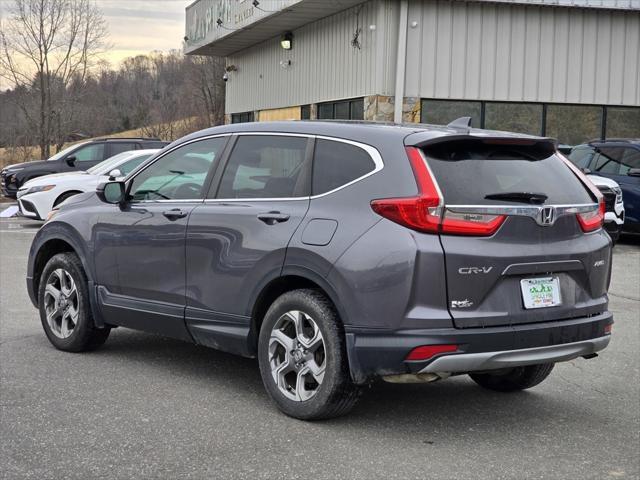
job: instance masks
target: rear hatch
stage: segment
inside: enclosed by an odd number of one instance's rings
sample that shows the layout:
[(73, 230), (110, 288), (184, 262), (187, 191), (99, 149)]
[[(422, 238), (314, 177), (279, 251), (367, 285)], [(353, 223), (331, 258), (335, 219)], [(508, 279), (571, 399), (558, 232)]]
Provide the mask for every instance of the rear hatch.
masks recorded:
[[(423, 232), (439, 234), (445, 258), (449, 310), (457, 328), (515, 325), (583, 317), (597, 314), (607, 310), (607, 290), (610, 272), (610, 241), (601, 228), (604, 204), (597, 189), (555, 151), (555, 145), (547, 139), (489, 138), (480, 139), (467, 136), (436, 142), (432, 140), (406, 148), (415, 174), (426, 215), (418, 214), (409, 227)], [(393, 212), (393, 202), (372, 203), (373, 209), (399, 223), (406, 223), (411, 212), (403, 219)]]

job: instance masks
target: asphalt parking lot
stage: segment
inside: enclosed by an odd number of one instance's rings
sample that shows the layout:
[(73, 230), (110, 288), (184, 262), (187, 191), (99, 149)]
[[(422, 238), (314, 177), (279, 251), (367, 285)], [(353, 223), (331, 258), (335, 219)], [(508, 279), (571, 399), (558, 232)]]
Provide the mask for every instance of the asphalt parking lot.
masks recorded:
[(89, 354), (70, 354), (55, 350), (44, 337), (37, 312), (28, 300), (24, 282), (28, 249), (39, 224), (17, 219), (1, 219), (0, 228), (0, 479), (189, 478), (298, 478), (302, 479), (343, 478), (517, 479), (522, 478), (577, 479), (640, 478), (640, 240), (626, 240), (615, 248), (610, 306), (616, 318), (610, 347), (597, 359), (572, 361), (558, 366), (547, 381), (529, 392), (501, 394), (480, 389), (465, 376), (427, 385), (395, 385), (379, 382), (366, 391), (357, 408), (348, 417), (310, 424), (288, 418), (276, 410), (263, 390), (256, 362), (185, 343), (123, 329), (114, 330), (104, 348)]

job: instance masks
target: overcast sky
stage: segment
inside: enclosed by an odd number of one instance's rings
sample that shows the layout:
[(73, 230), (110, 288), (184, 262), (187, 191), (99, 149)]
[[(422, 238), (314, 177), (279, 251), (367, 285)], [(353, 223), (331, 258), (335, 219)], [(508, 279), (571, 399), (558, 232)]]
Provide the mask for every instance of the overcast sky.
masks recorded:
[[(102, 13), (107, 24), (109, 35), (107, 41), (111, 46), (104, 56), (115, 68), (125, 58), (156, 50), (182, 49), (182, 39), (185, 34), (185, 9), (193, 0), (95, 0)], [(0, 21), (6, 17), (13, 0), (0, 0)], [(0, 78), (0, 91), (11, 86), (5, 79)]]
[(124, 58), (141, 53), (146, 53), (153, 50), (167, 50), (181, 48), (185, 22), (185, 7), (190, 4), (192, 0), (96, 0), (108, 25), (109, 35), (109, 41), (113, 48), (108, 51), (107, 59), (116, 64)]

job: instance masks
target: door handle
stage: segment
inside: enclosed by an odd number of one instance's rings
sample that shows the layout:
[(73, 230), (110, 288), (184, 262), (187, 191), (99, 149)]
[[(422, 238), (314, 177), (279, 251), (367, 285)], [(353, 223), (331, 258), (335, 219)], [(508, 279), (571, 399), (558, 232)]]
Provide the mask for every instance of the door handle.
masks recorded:
[(163, 215), (170, 220), (174, 220), (186, 217), (189, 213), (177, 208), (173, 208), (175, 209), (168, 210), (163, 212)]
[(257, 215), (257, 218), (263, 222), (268, 225), (274, 225), (278, 223), (286, 222), (290, 217), (290, 215), (281, 213), (277, 211), (270, 211), (272, 212), (261, 213)]

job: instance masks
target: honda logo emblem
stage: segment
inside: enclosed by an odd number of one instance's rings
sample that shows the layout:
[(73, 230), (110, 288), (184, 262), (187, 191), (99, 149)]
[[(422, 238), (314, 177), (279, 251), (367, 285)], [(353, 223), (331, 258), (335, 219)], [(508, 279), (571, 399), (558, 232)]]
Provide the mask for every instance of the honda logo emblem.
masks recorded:
[(542, 207), (538, 216), (538, 224), (544, 226), (548, 226), (552, 225), (555, 221), (556, 215), (555, 207), (551, 206)]

